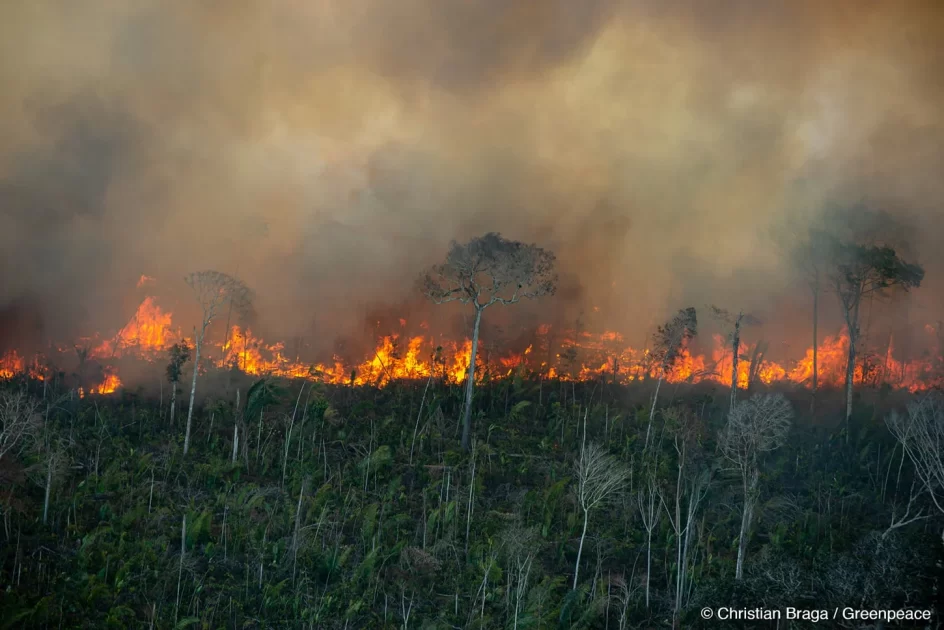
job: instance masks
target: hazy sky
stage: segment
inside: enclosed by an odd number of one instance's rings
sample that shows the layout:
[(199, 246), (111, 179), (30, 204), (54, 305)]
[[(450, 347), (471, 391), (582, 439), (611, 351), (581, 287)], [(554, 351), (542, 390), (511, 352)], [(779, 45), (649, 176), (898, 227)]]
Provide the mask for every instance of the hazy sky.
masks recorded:
[(557, 302), (543, 306), (564, 317), (597, 305), (604, 325), (638, 335), (675, 308), (711, 302), (756, 310), (772, 322), (806, 306), (771, 242), (770, 231), (791, 216), (812, 219), (829, 205), (861, 201), (889, 210), (916, 228), (915, 257), (928, 268), (928, 282), (912, 305), (928, 321), (942, 316), (944, 211), (944, 6), (937, 2), (858, 0), (580, 0), (287, 0), (280, 2), (169, 0), (33, 0), (0, 5), (0, 318), (29, 305), (49, 336), (122, 325), (138, 296), (133, 287), (140, 274), (155, 275), (169, 305), (190, 304), (183, 274), (206, 267), (239, 274), (258, 291), (259, 327), (281, 334), (315, 334), (323, 339), (352, 331), (371, 307), (411, 299), (414, 275), (442, 257), (450, 240), (492, 231), (552, 248), (559, 254), (563, 287)]

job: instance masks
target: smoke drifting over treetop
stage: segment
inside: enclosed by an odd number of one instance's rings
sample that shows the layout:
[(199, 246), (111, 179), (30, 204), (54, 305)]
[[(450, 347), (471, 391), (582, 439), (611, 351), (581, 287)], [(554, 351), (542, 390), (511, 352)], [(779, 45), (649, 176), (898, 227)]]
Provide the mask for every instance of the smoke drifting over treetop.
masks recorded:
[(558, 301), (573, 312), (598, 306), (608, 325), (635, 334), (673, 308), (707, 301), (769, 312), (781, 308), (798, 293), (770, 242), (769, 231), (793, 214), (810, 221), (829, 204), (863, 201), (886, 209), (916, 227), (915, 255), (929, 270), (919, 301), (938, 317), (944, 265), (932, 239), (942, 233), (943, 65), (944, 11), (934, 2), (721, 2), (497, 0), (329, 0), (281, 3), (156, 1), (83, 3), (37, 0), (0, 7), (0, 271), (0, 311), (23, 308), (40, 314), (50, 337), (121, 324), (128, 295), (140, 273), (156, 276), (182, 306), (190, 303), (182, 275), (206, 267), (237, 274), (258, 291), (260, 326), (282, 333), (343, 333), (373, 305), (410, 298), (415, 273), (443, 256), (449, 241), (492, 231), (552, 248), (559, 254), (563, 284)]

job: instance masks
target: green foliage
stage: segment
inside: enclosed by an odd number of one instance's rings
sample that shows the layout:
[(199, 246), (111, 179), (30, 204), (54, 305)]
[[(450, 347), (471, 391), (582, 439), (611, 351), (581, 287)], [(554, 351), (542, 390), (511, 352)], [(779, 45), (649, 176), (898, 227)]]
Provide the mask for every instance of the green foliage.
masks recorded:
[[(263, 378), (249, 388), (243, 413), (250, 414), (249, 461), (231, 466), (232, 435), (197, 436), (191, 456), (180, 458), (180, 439), (145, 402), (113, 399), (53, 411), (44, 430), (63, 443), (63, 459), (52, 485), (48, 524), (42, 525), (45, 452), (28, 452), (14, 464), (21, 472), (0, 496), (0, 584), (0, 627), (251, 627), (398, 628), (409, 609), (411, 628), (497, 628), (514, 626), (516, 589), (521, 582), (517, 628), (617, 628), (614, 580), (621, 576), (629, 586), (628, 627), (658, 627), (672, 623), (677, 537), (671, 525), (680, 458), (674, 438), (685, 428), (689, 458), (683, 473), (683, 491), (702, 470), (716, 471), (689, 538), (690, 593), (676, 619), (679, 627), (698, 627), (698, 607), (719, 602), (801, 606), (810, 588), (844, 606), (836, 575), (843, 575), (873, 602), (888, 607), (929, 597), (935, 583), (929, 554), (909, 554), (907, 549), (934, 549), (941, 522), (935, 517), (877, 539), (907, 502), (913, 472), (883, 425), (880, 399), (865, 401), (846, 442), (842, 432), (800, 421), (789, 443), (762, 458), (760, 491), (743, 583), (733, 582), (739, 526), (739, 477), (717, 472), (716, 436), (727, 408), (704, 395), (676, 396), (672, 409), (657, 415), (657, 444), (642, 454), (650, 390), (607, 386), (605, 399), (589, 385), (568, 383), (563, 405), (558, 384), (517, 381), (481, 388), (482, 399), (498, 398), (493, 412), (483, 412), (472, 454), (459, 449), (455, 420), (461, 407), (461, 391), (439, 383), (430, 387), (421, 426), (425, 441), (409, 456), (422, 386), (317, 388), (308, 404), (306, 420), (295, 422), (283, 481), (284, 438), (300, 385)], [(574, 468), (586, 413), (588, 441), (598, 441), (635, 469), (632, 485), (590, 519), (577, 590), (570, 590), (583, 519), (574, 502)], [(655, 470), (661, 518), (653, 532), (650, 608), (642, 598), (647, 536), (640, 523), (637, 496), (644, 473)], [(232, 427), (234, 408), (214, 406), (218, 426)], [(521, 529), (532, 533), (516, 548), (508, 533)], [(186, 551), (181, 555), (181, 520), (187, 514)], [(796, 592), (788, 578), (797, 574), (803, 587)], [(895, 580), (882, 592), (882, 574)]]

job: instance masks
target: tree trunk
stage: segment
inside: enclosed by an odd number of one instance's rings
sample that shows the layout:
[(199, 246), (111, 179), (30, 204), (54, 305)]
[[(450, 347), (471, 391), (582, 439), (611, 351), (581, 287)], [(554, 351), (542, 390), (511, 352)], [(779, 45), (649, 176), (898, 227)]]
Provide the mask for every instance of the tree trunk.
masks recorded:
[(174, 425), (176, 406), (177, 382), (172, 382), (172, 388), (170, 404), (170, 426), (172, 429)]
[(52, 455), (49, 455), (47, 461), (47, 470), (43, 514), (42, 522), (44, 526), (47, 524), (48, 518), (48, 514), (51, 496), (52, 476), (54, 463)]
[(183, 454), (186, 456), (189, 450), (191, 429), (192, 425), (192, 418), (194, 407), (196, 387), (199, 368), (200, 353), (206, 329), (206, 321), (203, 326), (196, 340), (191, 391), (185, 433), (185, 440), (183, 450)]
[(181, 552), (179, 564), (176, 602), (175, 605), (175, 618), (174, 623), (176, 626), (178, 617), (181, 592), (182, 572), (185, 554), (186, 530), (186, 512), (182, 517), (182, 527)]
[(476, 307), (472, 341), (467, 379), (463, 416), (463, 429), (461, 443), (462, 448), (466, 451), (470, 451), (472, 403), (474, 386), (476, 358), (482, 312), (482, 308)]
[(732, 362), (732, 375), (730, 401), (730, 409), (734, 408), (736, 401), (738, 382), (738, 366), (740, 339), (740, 325), (742, 314), (739, 313), (735, 322), (732, 344), (733, 351)]
[(578, 549), (578, 553), (575, 566), (575, 573), (572, 590), (576, 590), (578, 583), (579, 569), (585, 537), (588, 526), (588, 510), (584, 508), (584, 515), (583, 528)]
[(650, 603), (650, 593), (651, 571), (651, 552), (652, 532), (652, 528), (647, 528), (647, 559), (646, 582), (645, 590), (646, 608), (649, 609)]
[(743, 579), (743, 568), (746, 552), (756, 499), (756, 491), (758, 480), (757, 472), (755, 471), (750, 474), (750, 479), (744, 479), (744, 503), (739, 540), (736, 568), (736, 580), (739, 581)]
[(813, 322), (812, 335), (813, 333), (812, 380), (811, 414), (815, 414), (817, 392), (818, 390), (818, 313), (819, 291), (819, 282), (818, 273), (812, 290), (813, 294)]
[(233, 444), (231, 460), (231, 464), (235, 466), (237, 460), (239, 440), (238, 435), (238, 422), (234, 422), (234, 429)]
[(300, 529), (301, 517), (302, 501), (304, 494), (307, 479), (304, 479), (300, 489), (296, 511), (294, 528), (292, 545), (293, 553), (293, 563), (292, 580), (294, 586), (297, 567), (297, 557), (299, 541), (298, 538)]
[(858, 336), (859, 301), (857, 301), (852, 312), (847, 314), (847, 318), (849, 341), (848, 360), (846, 374), (846, 410), (847, 440), (848, 442), (848, 430), (852, 414), (853, 402), (854, 380), (856, 361), (856, 347)]
[(849, 349), (846, 376), (846, 411), (845, 416), (847, 429), (852, 415), (854, 384), (854, 379), (856, 355), (855, 342), (855, 335), (850, 333)]
[(666, 367), (664, 363), (660, 371), (660, 375), (658, 380), (651, 407), (647, 429), (646, 439), (644, 448), (648, 448), (651, 430), (658, 399), (660, 389), (663, 381)]

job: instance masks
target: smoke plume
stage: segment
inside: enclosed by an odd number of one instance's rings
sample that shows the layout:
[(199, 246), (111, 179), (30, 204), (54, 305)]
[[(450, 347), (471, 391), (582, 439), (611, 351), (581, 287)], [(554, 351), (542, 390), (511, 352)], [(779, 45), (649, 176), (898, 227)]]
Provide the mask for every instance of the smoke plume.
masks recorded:
[(189, 327), (194, 310), (183, 275), (209, 267), (242, 277), (258, 293), (258, 327), (274, 335), (304, 335), (328, 345), (338, 336), (355, 334), (376, 309), (413, 302), (415, 274), (443, 257), (449, 242), (491, 231), (551, 248), (559, 257), (562, 285), (556, 301), (538, 307), (564, 320), (592, 313), (600, 324), (639, 339), (669, 312), (690, 304), (752, 310), (773, 327), (768, 339), (805, 334), (807, 294), (771, 238), (783, 225), (814, 222), (830, 206), (860, 204), (889, 211), (915, 234), (909, 250), (927, 269), (927, 285), (907, 300), (907, 321), (926, 323), (942, 316), (944, 261), (941, 251), (944, 148), (944, 10), (937, 2), (642, 0), (292, 0), (283, 2), (186, 0), (5, 2), (0, 10), (0, 314), (1, 335), (56, 339), (120, 326), (140, 297), (134, 287), (141, 274), (153, 276), (177, 322)]

